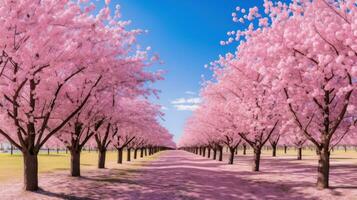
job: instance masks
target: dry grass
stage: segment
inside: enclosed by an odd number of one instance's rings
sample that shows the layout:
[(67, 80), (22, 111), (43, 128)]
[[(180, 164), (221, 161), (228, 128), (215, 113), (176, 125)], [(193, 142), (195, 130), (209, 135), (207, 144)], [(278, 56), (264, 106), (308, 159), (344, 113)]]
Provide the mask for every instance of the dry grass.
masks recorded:
[[(16, 179), (22, 178), (23, 170), (23, 158), (20, 153), (16, 153), (12, 155), (8, 153), (0, 153), (0, 182)], [(52, 152), (48, 155), (47, 152), (41, 152), (38, 157), (39, 165), (39, 173), (48, 173), (57, 171), (62, 170), (69, 170), (70, 166), (70, 153), (66, 154), (65, 152), (59, 152), (59, 154)], [(84, 169), (95, 168), (97, 165), (97, 160), (98, 154), (94, 151), (90, 152), (84, 151), (81, 155), (81, 168)], [(107, 163), (116, 162), (117, 158), (117, 153), (114, 151), (108, 151), (107, 154)], [(125, 162), (127, 153), (125, 151), (122, 156), (124, 156), (123, 161)]]

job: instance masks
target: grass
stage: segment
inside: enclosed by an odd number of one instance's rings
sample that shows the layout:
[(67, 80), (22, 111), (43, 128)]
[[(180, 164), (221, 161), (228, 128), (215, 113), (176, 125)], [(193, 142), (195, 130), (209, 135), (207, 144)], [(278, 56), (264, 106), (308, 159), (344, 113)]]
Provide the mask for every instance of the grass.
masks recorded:
[[(11, 156), (10, 153), (0, 153), (0, 182), (7, 181), (13, 179), (17, 179), (22, 178), (23, 172), (23, 158), (21, 153), (15, 153)], [(58, 154), (56, 152), (52, 152), (48, 155), (46, 151), (40, 153), (38, 157), (39, 167), (39, 173), (48, 173), (60, 170), (69, 170), (70, 166), (70, 155), (68, 151), (68, 155), (63, 151)], [(94, 168), (97, 166), (97, 161), (98, 155), (95, 151), (89, 152), (85, 151), (81, 153), (81, 169)], [(116, 162), (117, 158), (117, 151), (108, 151), (106, 157), (106, 162)], [(123, 161), (126, 162), (126, 151), (123, 154)], [(133, 152), (132, 157), (133, 159)]]

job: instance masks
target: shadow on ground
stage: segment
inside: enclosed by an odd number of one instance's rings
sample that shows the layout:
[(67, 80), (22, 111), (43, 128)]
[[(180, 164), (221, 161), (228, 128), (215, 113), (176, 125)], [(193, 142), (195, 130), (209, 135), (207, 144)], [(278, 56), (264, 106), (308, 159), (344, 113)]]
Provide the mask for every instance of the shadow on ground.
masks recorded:
[(223, 162), (215, 161), (182, 151), (168, 151), (160, 154), (158, 159), (151, 161), (145, 160), (135, 161), (129, 164), (134, 168), (120, 168), (86, 171), (83, 177), (76, 178), (70, 177), (65, 172), (49, 174), (40, 178), (42, 189), (36, 193), (24, 193), (16, 197), (26, 197), (26, 199), (102, 199), (136, 199), (158, 200), (185, 199), (268, 199), (276, 200), (285, 199), (294, 200), (329, 199), (348, 199), (357, 194), (357, 166), (345, 164), (332, 165), (331, 172), (332, 188), (328, 190), (316, 190), (314, 185), (316, 166), (307, 162), (297, 162), (293, 159), (287, 158), (281, 159), (264, 157), (261, 164), (261, 172), (250, 172), (251, 157), (247, 156), (237, 156), (234, 165), (228, 165)]

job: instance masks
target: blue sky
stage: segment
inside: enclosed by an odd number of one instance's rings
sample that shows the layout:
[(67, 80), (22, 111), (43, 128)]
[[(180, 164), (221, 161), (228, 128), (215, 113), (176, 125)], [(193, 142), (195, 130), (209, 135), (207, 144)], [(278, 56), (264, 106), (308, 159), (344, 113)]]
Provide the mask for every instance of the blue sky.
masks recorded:
[(185, 121), (189, 117), (192, 112), (190, 110), (198, 100), (197, 98), (202, 80), (202, 75), (209, 78), (211, 73), (209, 69), (205, 69), (204, 65), (217, 59), (219, 55), (234, 51), (236, 45), (222, 46), (219, 44), (221, 40), (226, 40), (228, 31), (240, 29), (239, 24), (233, 22), (231, 14), (237, 6), (249, 8), (255, 4), (262, 5), (262, 0), (257, 1), (245, 0), (240, 1), (236, 0), (112, 0), (110, 5), (113, 9), (116, 4), (120, 4), (123, 20), (132, 20), (131, 28), (138, 28), (150, 31), (139, 38), (139, 44), (144, 48), (148, 46), (152, 47), (152, 52), (158, 53), (165, 63), (154, 68), (166, 70), (165, 80), (155, 84), (155, 87), (161, 90), (160, 99), (155, 101), (165, 107), (165, 119), (162, 123), (174, 136), (176, 142), (182, 133)]

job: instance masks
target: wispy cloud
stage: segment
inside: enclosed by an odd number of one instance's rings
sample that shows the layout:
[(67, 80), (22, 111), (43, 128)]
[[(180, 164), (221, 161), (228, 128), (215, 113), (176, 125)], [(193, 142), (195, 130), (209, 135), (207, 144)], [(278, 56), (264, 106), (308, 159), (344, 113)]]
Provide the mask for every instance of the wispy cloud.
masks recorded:
[(201, 102), (200, 98), (196, 97), (197, 98), (179, 98), (172, 101), (171, 100), (171, 104), (186, 104), (184, 103), (193, 104), (199, 104)]
[(186, 103), (186, 99), (184, 98), (179, 98), (177, 99), (176, 99), (172, 101), (171, 100), (171, 104), (181, 104)]
[(171, 104), (173, 105), (173, 107), (180, 111), (192, 111), (198, 108), (199, 104), (201, 101), (202, 100), (198, 97), (193, 97), (195, 98), (178, 98), (172, 101), (171, 100)]
[(198, 107), (198, 105), (197, 104), (193, 104), (191, 105), (174, 105), (175, 108), (180, 111), (193, 111), (197, 109)]
[(165, 106), (161, 106), (161, 110), (167, 110), (169, 109)]

